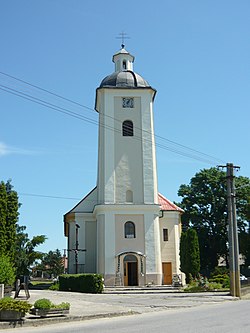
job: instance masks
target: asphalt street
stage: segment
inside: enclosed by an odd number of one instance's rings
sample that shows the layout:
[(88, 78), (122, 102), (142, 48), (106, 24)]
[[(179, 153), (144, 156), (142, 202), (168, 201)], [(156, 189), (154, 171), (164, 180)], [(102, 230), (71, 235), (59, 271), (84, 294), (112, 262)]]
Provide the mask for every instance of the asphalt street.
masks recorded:
[[(130, 316), (112, 317), (69, 322), (59, 322), (55, 325), (34, 327), (25, 327), (17, 329), (19, 332), (32, 333), (106, 333), (118, 332), (121, 333), (131, 333), (135, 332), (154, 333), (164, 332), (173, 333), (185, 332), (200, 333), (248, 333), (250, 330), (250, 321), (249, 314), (250, 300), (233, 302), (227, 301), (212, 303), (208, 302), (198, 306), (186, 308), (180, 308), (164, 309), (160, 311), (146, 312)], [(8, 330), (9, 333), (15, 333), (17, 328)]]

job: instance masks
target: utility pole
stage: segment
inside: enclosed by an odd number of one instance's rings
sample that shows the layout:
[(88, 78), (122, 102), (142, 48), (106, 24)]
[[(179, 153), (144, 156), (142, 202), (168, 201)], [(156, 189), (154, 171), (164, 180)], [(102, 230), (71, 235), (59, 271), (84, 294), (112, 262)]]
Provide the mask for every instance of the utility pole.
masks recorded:
[(241, 298), (240, 274), (239, 261), (239, 256), (238, 233), (237, 223), (236, 206), (235, 187), (234, 182), (234, 170), (241, 168), (238, 166), (234, 166), (233, 163), (227, 163), (227, 166), (218, 166), (227, 169), (227, 177), (226, 175), (227, 183), (227, 196), (228, 228), (229, 255), (230, 280), (230, 295)]
[(233, 227), (232, 225), (233, 231), (234, 248), (235, 268), (235, 272), (234, 270), (235, 278), (235, 296), (240, 298), (241, 296), (240, 274), (239, 255), (238, 231), (237, 223), (236, 202), (236, 198), (234, 176), (234, 169), (239, 169), (239, 167), (235, 166), (232, 165), (234, 164), (227, 164), (227, 172), (228, 174), (230, 169), (231, 189), (231, 203), (232, 207)]

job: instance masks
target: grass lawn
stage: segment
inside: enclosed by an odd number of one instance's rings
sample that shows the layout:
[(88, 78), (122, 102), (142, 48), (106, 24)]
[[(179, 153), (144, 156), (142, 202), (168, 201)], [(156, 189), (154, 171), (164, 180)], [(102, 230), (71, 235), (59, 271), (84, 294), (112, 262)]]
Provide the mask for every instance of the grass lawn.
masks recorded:
[(51, 280), (43, 279), (39, 279), (41, 280), (35, 279), (37, 280), (31, 280), (29, 284), (29, 289), (48, 289), (53, 283), (53, 281)]

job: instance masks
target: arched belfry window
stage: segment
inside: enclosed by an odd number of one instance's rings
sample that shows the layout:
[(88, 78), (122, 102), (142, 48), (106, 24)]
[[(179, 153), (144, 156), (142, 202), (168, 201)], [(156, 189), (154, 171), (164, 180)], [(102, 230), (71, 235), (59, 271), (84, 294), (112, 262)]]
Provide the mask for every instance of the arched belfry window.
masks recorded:
[(125, 238), (134, 238), (136, 237), (135, 230), (135, 224), (133, 222), (129, 221), (127, 221), (124, 226), (124, 230)]
[(124, 70), (128, 69), (127, 68), (127, 65), (126, 60), (123, 60), (123, 61), (122, 65)]
[(122, 126), (122, 130), (123, 136), (133, 136), (133, 122), (129, 120), (127, 120), (123, 122)]

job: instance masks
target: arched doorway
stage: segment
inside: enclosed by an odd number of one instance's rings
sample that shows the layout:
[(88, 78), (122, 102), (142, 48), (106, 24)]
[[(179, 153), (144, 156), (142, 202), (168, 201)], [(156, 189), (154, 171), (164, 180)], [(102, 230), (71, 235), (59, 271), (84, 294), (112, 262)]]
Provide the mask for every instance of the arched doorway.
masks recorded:
[(136, 256), (131, 254), (129, 254), (125, 256), (123, 261), (124, 267), (124, 285), (127, 286), (137, 286), (138, 284), (138, 261)]

